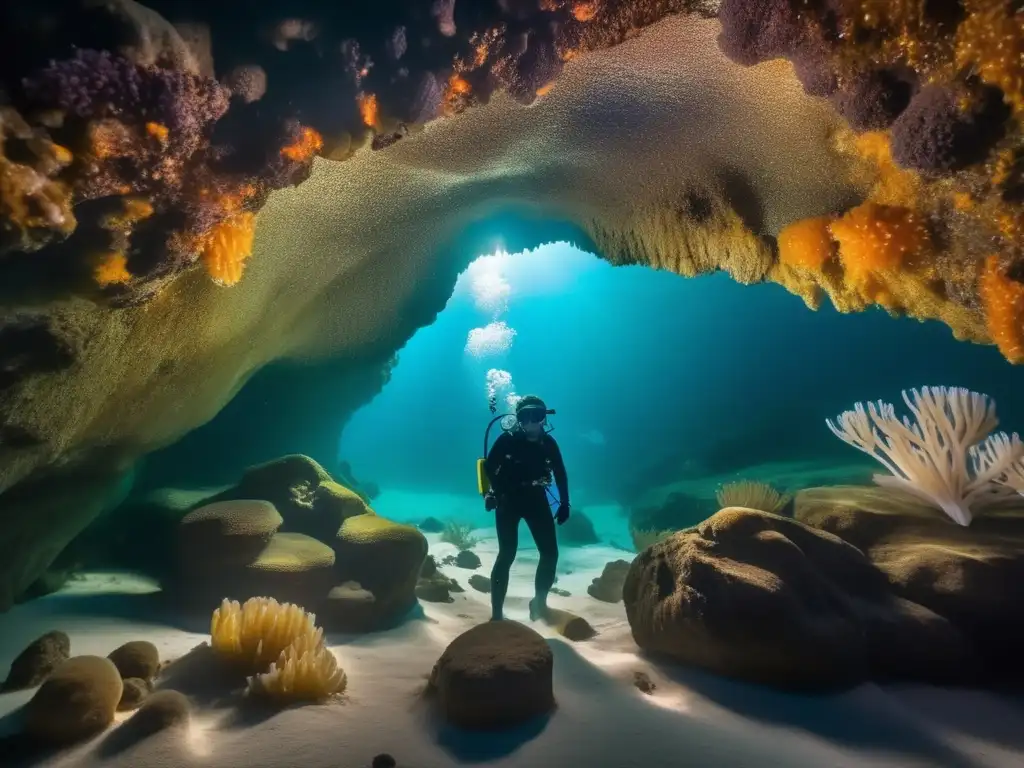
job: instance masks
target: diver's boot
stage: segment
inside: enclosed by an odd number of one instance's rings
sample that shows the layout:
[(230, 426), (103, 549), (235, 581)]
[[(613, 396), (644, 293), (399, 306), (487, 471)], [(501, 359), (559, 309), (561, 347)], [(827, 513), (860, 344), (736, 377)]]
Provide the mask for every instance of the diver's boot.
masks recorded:
[(530, 621), (545, 620), (548, 614), (548, 609), (546, 600), (546, 596), (537, 595), (529, 604), (529, 609)]

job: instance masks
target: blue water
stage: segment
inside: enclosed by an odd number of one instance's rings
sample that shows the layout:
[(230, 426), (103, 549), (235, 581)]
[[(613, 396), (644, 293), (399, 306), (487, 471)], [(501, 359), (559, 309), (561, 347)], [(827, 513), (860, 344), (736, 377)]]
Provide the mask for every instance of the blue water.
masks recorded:
[[(667, 482), (690, 466), (716, 473), (774, 461), (825, 460), (848, 463), (864, 457), (829, 433), (824, 421), (861, 400), (899, 401), (901, 389), (926, 385), (957, 385), (984, 392), (996, 398), (1004, 429), (1024, 431), (1024, 369), (1009, 366), (994, 348), (957, 342), (945, 325), (891, 317), (878, 310), (844, 316), (828, 306), (815, 313), (778, 285), (740, 286), (724, 274), (688, 279), (643, 267), (616, 267), (563, 243), (499, 259), (499, 276), (508, 286), (507, 309), (496, 312), (476, 305), (470, 271), (463, 273), (445, 310), (402, 348), (389, 385), (353, 418), (340, 437), (339, 451), (358, 477), (371, 479), (386, 488), (472, 494), (475, 490), (474, 460), (483, 452), (483, 430), (490, 418), (484, 380), (491, 367), (510, 372), (516, 392), (540, 394), (558, 414), (551, 419), (568, 467), (575, 499), (589, 502), (624, 501), (648, 483)], [(497, 319), (516, 331), (508, 350), (478, 357), (466, 351), (468, 333)]]

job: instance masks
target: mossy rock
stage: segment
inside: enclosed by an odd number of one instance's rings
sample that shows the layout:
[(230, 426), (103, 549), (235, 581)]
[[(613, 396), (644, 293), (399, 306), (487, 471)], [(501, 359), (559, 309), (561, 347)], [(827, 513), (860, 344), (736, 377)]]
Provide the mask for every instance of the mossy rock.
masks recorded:
[(957, 524), (939, 510), (905, 492), (872, 486), (842, 486), (808, 489), (796, 495), (795, 516), (799, 521), (836, 535), (858, 547), (886, 577), (896, 595), (925, 607), (953, 623), (970, 639), (987, 668), (989, 678), (1000, 682), (1024, 680), (1024, 666), (1019, 649), (1024, 645), (1024, 623), (1019, 619), (1024, 571), (1024, 500), (977, 514), (968, 527)]
[(66, 660), (47, 678), (25, 707), (25, 733), (40, 743), (58, 745), (85, 739), (103, 730), (112, 723), (123, 692), (123, 683), (116, 667), (109, 659), (95, 656), (79, 656)]
[(67, 634), (57, 629), (41, 636), (27, 646), (12, 662), (6, 680), (0, 687), (0, 691), (11, 691), (34, 687), (41, 683), (70, 656), (70, 640)]
[(258, 499), (272, 503), (283, 518), (282, 532), (301, 533), (326, 542), (332, 542), (345, 519), (354, 515), (372, 513), (363, 498), (357, 493), (334, 481), (330, 474), (316, 461), (306, 456), (296, 454), (282, 457), (266, 463), (248, 468), (237, 485), (218, 494), (215, 500)]
[(381, 625), (387, 625), (408, 611), (416, 602), (416, 587), (428, 547), (426, 539), (418, 529), (410, 525), (400, 524), (376, 515), (365, 514), (346, 519), (338, 532), (335, 542), (337, 581), (342, 582), (354, 581), (373, 594), (378, 607)]
[(219, 570), (230, 565), (245, 565), (255, 560), (284, 521), (272, 503), (262, 500), (240, 499), (215, 502), (201, 506), (183, 517), (178, 528), (180, 566), (183, 572), (192, 573)]
[(895, 596), (886, 578), (858, 549), (835, 536), (773, 514), (742, 508), (725, 508), (697, 527), (678, 533), (646, 549), (631, 564), (622, 593), (634, 639), (642, 649), (732, 677), (787, 688), (830, 688), (856, 684), (866, 680), (908, 679), (941, 684), (972, 681), (978, 663), (964, 637), (949, 621), (920, 605)]

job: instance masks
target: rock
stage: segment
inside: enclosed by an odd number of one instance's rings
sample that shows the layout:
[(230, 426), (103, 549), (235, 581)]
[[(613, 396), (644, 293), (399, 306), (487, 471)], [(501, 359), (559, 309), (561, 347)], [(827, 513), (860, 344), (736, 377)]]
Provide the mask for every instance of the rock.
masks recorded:
[(400, 524), (372, 514), (349, 517), (343, 523), (334, 542), (337, 557), (336, 576), (340, 582), (355, 581), (374, 595), (381, 624), (389, 624), (412, 608), (417, 598), (417, 585), (427, 551), (427, 541), (421, 532), (413, 526)]
[(596, 599), (611, 603), (616, 603), (622, 600), (623, 585), (630, 568), (630, 562), (623, 560), (616, 560), (606, 564), (600, 576), (592, 580), (591, 584), (587, 589), (588, 594)]
[(491, 593), (491, 582), (490, 578), (479, 574), (475, 574), (469, 577), (469, 585), (473, 588), (480, 592), (487, 594)]
[(493, 729), (513, 726), (551, 711), (555, 705), (552, 680), (553, 658), (550, 648), (539, 634), (519, 623), (510, 621), (496, 621), (479, 625), (458, 636), (446, 649), (430, 673), (429, 689), (436, 695), (440, 711), (448, 722), (460, 727), (474, 729)]
[(318, 623), (327, 631), (360, 632), (369, 631), (380, 626), (379, 612), (374, 594), (365, 589), (357, 582), (349, 581), (330, 590), (325, 601), (318, 606), (317, 613)]
[(123, 679), (123, 690), (121, 698), (117, 708), (118, 711), (130, 711), (138, 708), (143, 701), (149, 694), (151, 690), (149, 682), (145, 679), (128, 677), (130, 678)]
[(68, 659), (70, 652), (70, 640), (66, 633), (55, 630), (42, 635), (27, 646), (12, 662), (7, 678), (0, 690), (11, 691), (34, 687), (42, 683), (51, 672)]
[(552, 594), (564, 597), (569, 597), (572, 595), (569, 591), (555, 587), (550, 590), (551, 594)]
[(428, 517), (419, 524), (419, 528), (425, 532), (432, 533), (441, 533), (445, 528), (445, 523), (434, 517)]
[(421, 579), (418, 583), (415, 590), (415, 594), (418, 599), (429, 602), (450, 603), (454, 602), (454, 598), (451, 597), (450, 591), (450, 581), (446, 578), (435, 578), (431, 579)]
[(643, 693), (650, 695), (656, 689), (656, 685), (644, 671), (634, 671), (633, 676), (633, 683), (635, 687)]
[(79, 656), (66, 660), (52, 672), (25, 707), (25, 733), (36, 741), (48, 744), (64, 744), (87, 738), (103, 730), (112, 722), (123, 691), (123, 684), (117, 669), (109, 659), (95, 656)]
[(562, 544), (568, 546), (583, 546), (600, 542), (592, 522), (582, 510), (573, 509), (569, 518), (565, 523), (557, 528), (558, 541)]
[(807, 489), (796, 496), (795, 517), (803, 523), (835, 534), (861, 549), (872, 563), (883, 572), (896, 595), (923, 606), (950, 621), (971, 641), (988, 671), (988, 677), (1003, 682), (1024, 679), (1020, 650), (1024, 642), (1024, 625), (1019, 620), (1021, 586), (1024, 582), (1024, 505), (986, 511), (964, 528), (910, 494), (872, 486), (846, 486)]
[(481, 560), (472, 550), (463, 550), (458, 553), (453, 564), (460, 568), (474, 570), (481, 566)]
[(832, 535), (779, 516), (743, 508), (725, 508), (704, 523), (652, 546), (633, 561), (624, 586), (624, 602), (634, 639), (641, 648), (736, 678), (790, 688), (824, 688), (853, 684), (868, 678), (956, 682), (971, 676), (975, 662), (963, 637), (949, 622), (925, 608), (894, 597), (885, 576), (856, 548)]
[(374, 757), (370, 768), (396, 768), (397, 764), (396, 760), (389, 754), (383, 753)]
[(130, 641), (111, 652), (108, 657), (118, 670), (123, 680), (130, 678), (140, 678), (144, 680), (150, 680), (156, 677), (160, 668), (159, 651), (153, 643), (146, 641)]
[(118, 729), (118, 735), (126, 739), (130, 737), (132, 741), (137, 741), (172, 727), (182, 727), (188, 724), (190, 720), (191, 709), (188, 698), (180, 692), (168, 689), (155, 692), (148, 696), (136, 712)]
[(274, 505), (266, 501), (247, 499), (214, 502), (201, 506), (183, 517), (178, 527), (180, 571), (184, 574), (192, 574), (201, 580), (209, 568), (219, 570), (231, 565), (247, 565), (258, 557), (283, 522)]
[(436, 560), (433, 555), (428, 554), (425, 558), (421, 567), (420, 578), (430, 578), (436, 575), (439, 571)]

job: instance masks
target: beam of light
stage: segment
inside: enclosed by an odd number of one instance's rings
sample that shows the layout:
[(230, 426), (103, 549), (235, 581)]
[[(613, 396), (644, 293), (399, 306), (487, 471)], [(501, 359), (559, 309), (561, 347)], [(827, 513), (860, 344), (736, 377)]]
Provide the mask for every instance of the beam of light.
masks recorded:
[(474, 328), (469, 332), (465, 348), (466, 353), (478, 358), (487, 355), (500, 354), (509, 350), (516, 334), (515, 330), (502, 321), (493, 322), (482, 328)]

